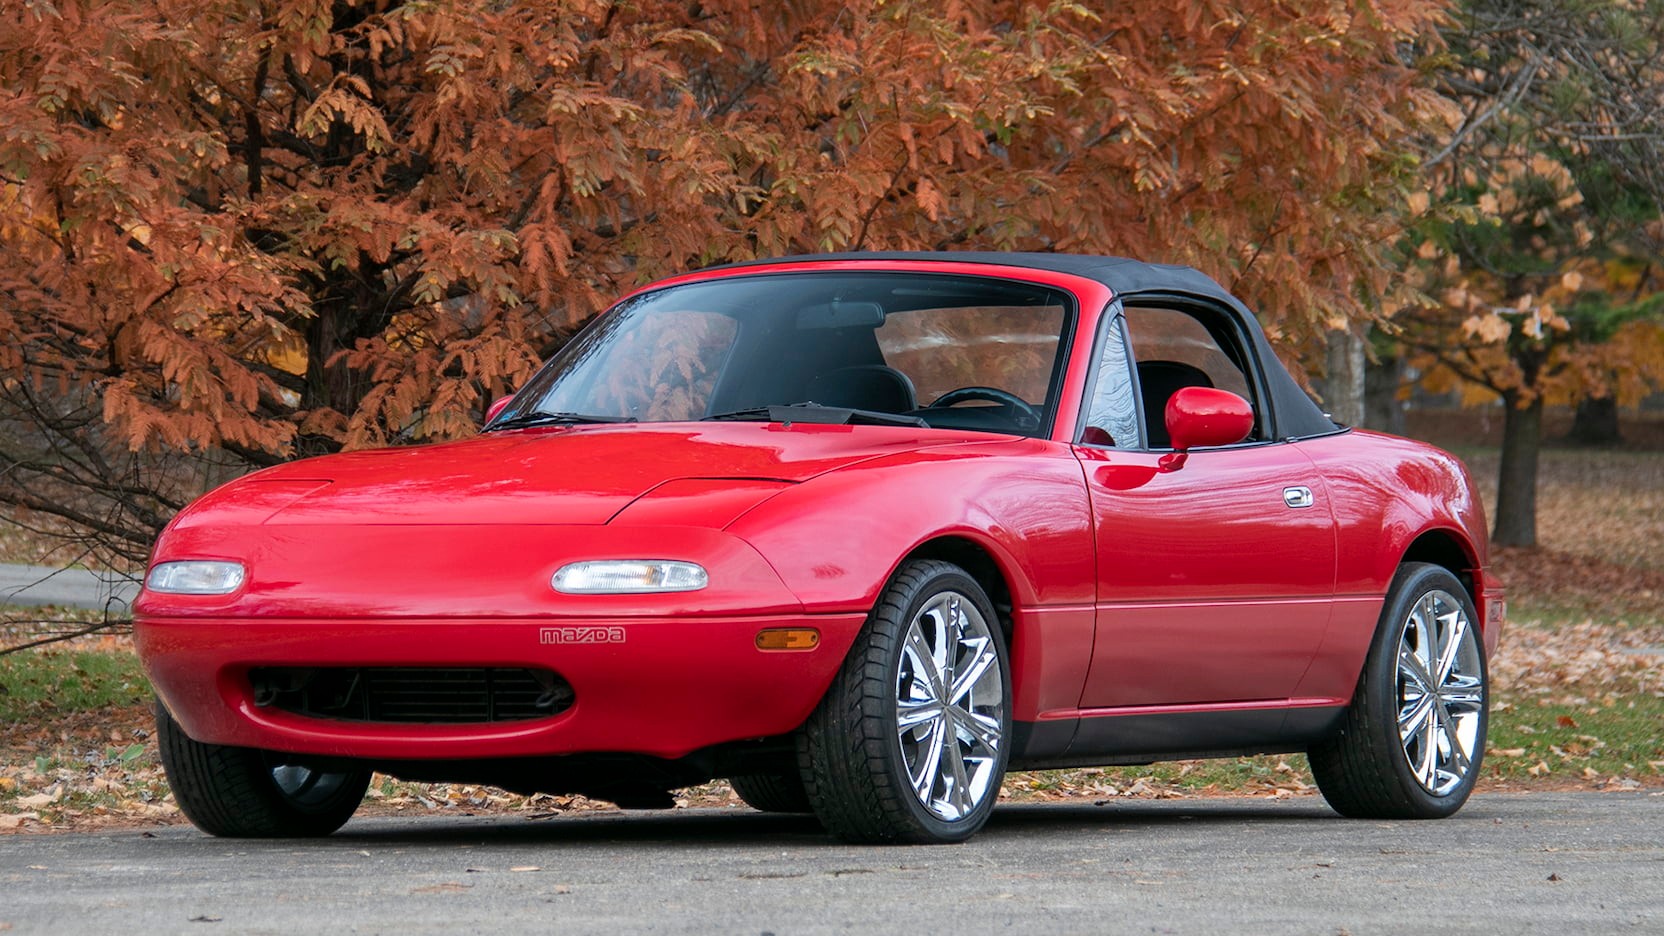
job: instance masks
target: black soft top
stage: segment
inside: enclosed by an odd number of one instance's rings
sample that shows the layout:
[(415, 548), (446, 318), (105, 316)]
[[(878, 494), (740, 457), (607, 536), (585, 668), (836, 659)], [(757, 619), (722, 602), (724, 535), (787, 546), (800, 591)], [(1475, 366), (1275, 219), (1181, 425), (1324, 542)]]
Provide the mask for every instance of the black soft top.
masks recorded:
[(1233, 312), (1248, 338), (1263, 373), (1271, 399), (1270, 427), (1276, 438), (1286, 439), (1329, 434), (1339, 428), (1295, 382), (1272, 350), (1260, 324), (1253, 312), (1212, 278), (1194, 268), (1113, 257), (1044, 253), (950, 251), (946, 252), (865, 252), (800, 255), (731, 264), (724, 268), (826, 261), (897, 261), (986, 264), (1063, 273), (1099, 282), (1123, 299), (1141, 296), (1176, 296), (1208, 300)]

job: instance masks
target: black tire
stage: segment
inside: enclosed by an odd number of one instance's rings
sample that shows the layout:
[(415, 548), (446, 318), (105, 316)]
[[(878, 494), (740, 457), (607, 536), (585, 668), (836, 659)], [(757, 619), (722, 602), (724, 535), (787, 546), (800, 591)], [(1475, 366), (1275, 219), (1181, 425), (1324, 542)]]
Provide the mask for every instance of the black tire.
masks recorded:
[(155, 705), (159, 754), (178, 807), (196, 827), (214, 836), (240, 838), (295, 838), (327, 836), (338, 829), (351, 817), (362, 800), (371, 778), (369, 769), (327, 772), (289, 763), (285, 756), (263, 750), (206, 744), (190, 739), (159, 700)]
[[(922, 560), (904, 564), (881, 595), (832, 685), (799, 736), (799, 766), (810, 807), (829, 831), (846, 841), (935, 844), (965, 841), (985, 824), (996, 803), (1009, 754), (1011, 732), (1009, 663), (998, 617), (981, 587), (959, 567), (942, 561)], [(934, 661), (933, 641), (940, 642), (949, 680), (938, 663), (922, 664), (921, 649)], [(919, 790), (915, 788), (910, 760), (920, 759)], [(909, 725), (902, 726), (904, 695)], [(917, 644), (907, 643), (917, 625)], [(948, 706), (936, 700), (948, 695)]]
[[(1446, 568), (1423, 563), (1406, 563), (1398, 570), (1390, 586), (1375, 637), (1354, 696), (1334, 737), (1309, 749), (1309, 759), (1319, 789), (1335, 811), (1352, 818), (1389, 819), (1430, 819), (1451, 816), (1465, 803), (1481, 770), (1488, 720), (1488, 669), (1473, 603), (1464, 586)], [(1439, 665), (1430, 674), (1420, 656), (1443, 657), (1450, 631), (1461, 625), (1446, 676)], [(1401, 736), (1399, 726), (1402, 715), (1409, 715), (1409, 732)], [(1430, 682), (1440, 690), (1430, 694), (1421, 689)]]
[(805, 814), (813, 812), (800, 775), (794, 770), (789, 773), (773, 774), (754, 774), (730, 777), (729, 782), (737, 796), (749, 806), (763, 812), (791, 814)]

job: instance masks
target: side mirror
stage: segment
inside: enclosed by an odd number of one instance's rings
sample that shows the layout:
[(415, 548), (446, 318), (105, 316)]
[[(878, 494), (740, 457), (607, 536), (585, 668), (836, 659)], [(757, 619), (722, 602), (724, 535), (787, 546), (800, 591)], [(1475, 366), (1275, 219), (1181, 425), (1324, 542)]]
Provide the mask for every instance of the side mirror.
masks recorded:
[(495, 418), (513, 399), (513, 394), (500, 397), (491, 403), (487, 410), (484, 418), (483, 425), (489, 425)]
[(1254, 423), (1253, 409), (1246, 400), (1231, 392), (1212, 388), (1186, 387), (1175, 392), (1167, 402), (1164, 418), (1174, 453), (1163, 458), (1161, 464), (1164, 469), (1173, 470), (1183, 465), (1187, 451), (1191, 448), (1230, 445), (1244, 440), (1252, 430)]

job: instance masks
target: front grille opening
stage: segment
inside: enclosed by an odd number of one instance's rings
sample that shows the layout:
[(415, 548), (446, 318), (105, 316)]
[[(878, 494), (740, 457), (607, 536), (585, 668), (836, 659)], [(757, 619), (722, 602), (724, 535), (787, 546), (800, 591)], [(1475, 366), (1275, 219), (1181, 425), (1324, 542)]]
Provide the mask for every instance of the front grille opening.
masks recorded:
[(574, 701), (573, 687), (557, 674), (543, 669), (431, 667), (361, 667), (357, 668), (293, 667), (267, 667), (250, 670), (254, 704), (310, 717), (359, 722), (439, 724), (463, 724), (519, 721), (550, 717), (569, 709)]

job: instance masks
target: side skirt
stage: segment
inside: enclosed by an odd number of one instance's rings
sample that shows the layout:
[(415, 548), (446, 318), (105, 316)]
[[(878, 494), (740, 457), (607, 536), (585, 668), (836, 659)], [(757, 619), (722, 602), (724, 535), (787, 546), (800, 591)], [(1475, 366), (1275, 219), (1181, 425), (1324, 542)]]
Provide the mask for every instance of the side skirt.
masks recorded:
[(1337, 705), (1302, 705), (1259, 708), (1209, 708), (1154, 712), (1124, 711), (1111, 714), (1083, 713), (1081, 717), (1015, 723), (1011, 768), (1015, 769), (1143, 764), (1155, 761), (1297, 752), (1334, 732), (1345, 707)]

